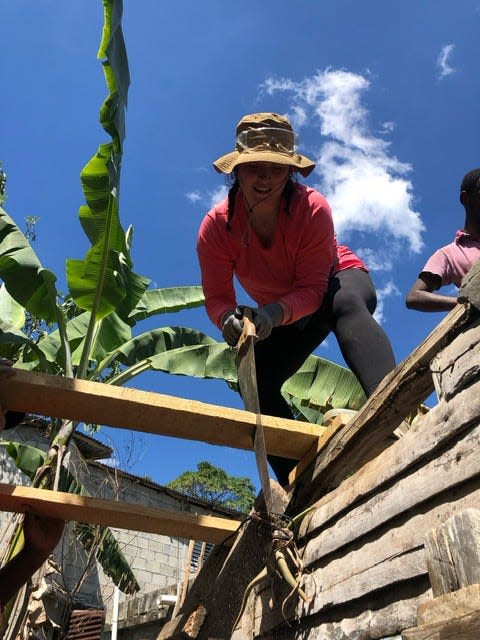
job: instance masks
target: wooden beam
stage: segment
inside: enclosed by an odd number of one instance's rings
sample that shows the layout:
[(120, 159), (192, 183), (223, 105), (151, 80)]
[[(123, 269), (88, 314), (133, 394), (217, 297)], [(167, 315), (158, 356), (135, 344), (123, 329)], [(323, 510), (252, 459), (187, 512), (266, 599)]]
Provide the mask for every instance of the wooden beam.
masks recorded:
[(436, 597), (431, 600), (422, 601), (418, 606), (417, 615), (418, 626), (430, 624), (435, 624), (454, 619), (456, 617), (468, 615), (480, 611), (480, 584), (472, 584), (461, 589)]
[(202, 541), (218, 544), (224, 543), (232, 545), (242, 521), (238, 520), (165, 509), (72, 494), (0, 483), (0, 510), (19, 513), (24, 513), (28, 510), (36, 514), (62, 519), (68, 521), (87, 522), (94, 524), (135, 531), (139, 531)]
[(480, 636), (480, 610), (473, 613), (453, 618), (447, 621), (406, 629), (402, 631), (402, 640), (477, 640)]
[[(104, 425), (199, 441), (242, 449), (253, 450), (256, 415), (250, 412), (129, 388), (15, 369), (15, 375), (0, 384), (0, 403), (3, 408), (88, 423)], [(262, 419), (267, 453), (300, 460), (318, 439), (318, 430), (315, 425), (265, 415)]]

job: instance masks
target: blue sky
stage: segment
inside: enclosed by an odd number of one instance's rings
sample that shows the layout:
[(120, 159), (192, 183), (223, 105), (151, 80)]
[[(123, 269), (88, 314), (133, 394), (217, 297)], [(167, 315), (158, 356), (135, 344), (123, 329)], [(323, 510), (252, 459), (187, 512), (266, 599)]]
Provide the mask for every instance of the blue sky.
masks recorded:
[[(131, 75), (120, 205), (123, 226), (134, 225), (134, 269), (161, 287), (200, 283), (195, 248), (196, 231), (204, 214), (225, 191), (225, 181), (213, 169), (210, 162), (233, 148), (235, 123), (247, 112), (272, 111), (289, 114), (299, 134), (301, 150), (318, 163), (307, 183), (323, 192), (331, 204), (339, 238), (360, 254), (370, 266), (379, 296), (378, 318), (389, 335), (398, 361), (405, 359), (442, 318), (441, 314), (423, 314), (405, 309), (404, 297), (431, 252), (450, 241), (463, 223), (463, 210), (458, 201), (459, 184), (465, 172), (480, 165), (478, 43), (480, 0), (405, 0), (401, 3), (372, 0), (331, 0), (193, 1), (140, 0), (125, 2), (123, 24)], [(106, 94), (101, 64), (96, 59), (103, 18), (102, 1), (64, 2), (57, 0), (0, 0), (2, 115), (0, 119), (0, 159), (8, 176), (7, 210), (22, 228), (25, 216), (39, 216), (36, 250), (43, 264), (58, 275), (60, 289), (65, 289), (65, 258), (81, 258), (88, 247), (76, 214), (83, 200), (78, 173), (107, 136), (98, 123), (98, 110)], [(118, 449), (120, 462), (130, 471), (164, 484), (205, 458), (224, 467), (229, 473), (257, 477), (252, 453), (104, 428), (101, 436)], [(239, 398), (222, 383), (154, 373), (135, 380), (135, 387), (240, 408)], [(221, 337), (202, 309), (157, 318), (152, 326), (185, 325)], [(333, 336), (318, 351), (319, 355), (343, 364)]]

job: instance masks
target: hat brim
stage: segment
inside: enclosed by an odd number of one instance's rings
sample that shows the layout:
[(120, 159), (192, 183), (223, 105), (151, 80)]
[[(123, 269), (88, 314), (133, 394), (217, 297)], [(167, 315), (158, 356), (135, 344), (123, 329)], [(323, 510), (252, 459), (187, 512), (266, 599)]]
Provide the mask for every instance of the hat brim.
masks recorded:
[(271, 162), (279, 164), (283, 164), (295, 167), (303, 177), (306, 177), (312, 172), (316, 164), (305, 156), (296, 153), (292, 155), (273, 151), (244, 151), (240, 152), (236, 150), (222, 156), (212, 163), (217, 172), (228, 174), (232, 173), (235, 167), (241, 164), (252, 162)]

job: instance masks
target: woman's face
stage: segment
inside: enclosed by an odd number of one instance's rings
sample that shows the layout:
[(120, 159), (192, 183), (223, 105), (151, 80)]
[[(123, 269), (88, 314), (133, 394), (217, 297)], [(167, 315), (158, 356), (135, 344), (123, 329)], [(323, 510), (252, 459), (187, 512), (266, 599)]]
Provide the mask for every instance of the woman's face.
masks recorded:
[(259, 202), (270, 198), (274, 201), (279, 201), (285, 184), (287, 182), (290, 172), (290, 166), (288, 165), (266, 162), (252, 162), (238, 165), (237, 171), (237, 175), (240, 187), (250, 207)]

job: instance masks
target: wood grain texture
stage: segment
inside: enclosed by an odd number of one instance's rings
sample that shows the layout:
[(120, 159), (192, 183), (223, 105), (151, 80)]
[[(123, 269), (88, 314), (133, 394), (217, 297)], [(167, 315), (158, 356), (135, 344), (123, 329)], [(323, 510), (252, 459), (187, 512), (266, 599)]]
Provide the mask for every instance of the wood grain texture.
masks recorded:
[(301, 507), (311, 503), (325, 492), (339, 485), (348, 475), (377, 454), (380, 442), (388, 446), (388, 438), (405, 418), (417, 408), (433, 390), (432, 376), (429, 369), (431, 361), (444, 346), (450, 342), (469, 324), (473, 321), (472, 314), (477, 318), (478, 313), (469, 306), (457, 305), (440, 323), (426, 339), (410, 356), (385, 378), (355, 418), (329, 438), (320, 437), (319, 451), (315, 460), (304, 472), (297, 481), (291, 505), (288, 511), (299, 511)]
[[(429, 532), (425, 544), (427, 563), (433, 595), (436, 597), (471, 585), (480, 583), (480, 510), (469, 508), (453, 516)], [(477, 443), (476, 451), (478, 459), (478, 448)]]
[(402, 640), (478, 640), (480, 637), (480, 610), (474, 613), (461, 616), (457, 616), (447, 621), (426, 625), (416, 627), (404, 630), (402, 633)]
[(480, 584), (473, 584), (451, 593), (445, 594), (423, 602), (418, 605), (417, 619), (418, 625), (433, 624), (480, 611)]
[(153, 507), (142, 506), (134, 504), (82, 496), (66, 493), (0, 483), (0, 510), (23, 513), (27, 510), (37, 514), (72, 521), (84, 522), (134, 531), (141, 531), (220, 544), (228, 541), (231, 545), (242, 522), (238, 520), (189, 513)]
[[(94, 382), (60, 377), (43, 373), (16, 370), (13, 377), (2, 381), (0, 388), (0, 403), (3, 408), (97, 424), (193, 440), (253, 451), (256, 415), (249, 412), (161, 394)], [(318, 430), (315, 425), (281, 418), (262, 416), (267, 453), (301, 459), (318, 438)]]

